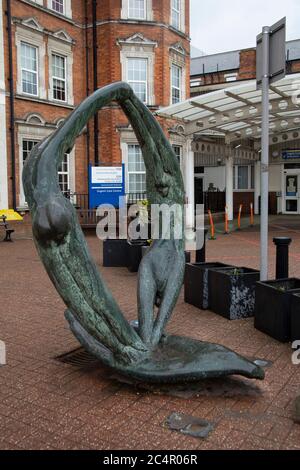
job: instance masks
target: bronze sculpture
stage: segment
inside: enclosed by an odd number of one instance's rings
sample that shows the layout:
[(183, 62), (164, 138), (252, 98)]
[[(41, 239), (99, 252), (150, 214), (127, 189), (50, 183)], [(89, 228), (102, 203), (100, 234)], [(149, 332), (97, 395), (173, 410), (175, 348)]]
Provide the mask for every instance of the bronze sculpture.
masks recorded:
[[(65, 153), (71, 150), (77, 137), (83, 130), (90, 118), (104, 106), (114, 101), (120, 105), (132, 126), (142, 150), (146, 168), (147, 195), (150, 203), (184, 206), (184, 189), (180, 168), (171, 147), (158, 123), (146, 106), (139, 101), (128, 84), (119, 82), (98, 90), (82, 102), (55, 132), (34, 148), (24, 167), (23, 181), (26, 198), (32, 215), (33, 236), (40, 256), (52, 281), (67, 307), (66, 316), (72, 331), (84, 347), (101, 359), (103, 363), (122, 373), (139, 380), (158, 382), (194, 381), (202, 378), (238, 374), (251, 378), (263, 379), (264, 371), (252, 362), (221, 346), (164, 334), (165, 327), (175, 305), (183, 282), (185, 260), (184, 255), (184, 239), (175, 239), (174, 232), (180, 222), (182, 234), (184, 229), (183, 219), (173, 217), (171, 224), (171, 236), (168, 241), (162, 237), (154, 242), (141, 264), (138, 283), (138, 300), (139, 330), (135, 331), (126, 320), (117, 303), (103, 282), (96, 266), (90, 255), (73, 206), (60, 191), (57, 178), (57, 170)], [(157, 318), (154, 317), (155, 304), (158, 308)]]

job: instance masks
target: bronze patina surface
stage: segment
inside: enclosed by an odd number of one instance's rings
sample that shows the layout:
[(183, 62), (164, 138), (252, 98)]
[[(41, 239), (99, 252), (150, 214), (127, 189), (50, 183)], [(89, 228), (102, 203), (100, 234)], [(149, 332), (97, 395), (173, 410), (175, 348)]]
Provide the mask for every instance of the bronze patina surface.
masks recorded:
[[(184, 209), (184, 188), (180, 168), (171, 146), (158, 123), (146, 106), (139, 101), (128, 84), (119, 82), (98, 90), (80, 104), (54, 133), (35, 147), (26, 162), (23, 173), (24, 192), (31, 212), (34, 239), (41, 259), (55, 287), (67, 306), (66, 317), (74, 334), (85, 348), (101, 359), (104, 363), (117, 371), (140, 380), (159, 383), (168, 382), (193, 381), (203, 378), (237, 374), (260, 379), (264, 377), (264, 371), (252, 362), (221, 346), (174, 336), (165, 336), (164, 331), (178, 298), (183, 282), (185, 262), (184, 249), (184, 224), (181, 215)], [(58, 183), (57, 171), (65, 153), (73, 148), (76, 138), (84, 129), (90, 118), (102, 108), (114, 101), (119, 104), (130, 121), (142, 150), (146, 168), (147, 193), (150, 204), (164, 204), (177, 207), (172, 219), (169, 240), (162, 235), (155, 241), (141, 263), (138, 280), (138, 306), (139, 330), (135, 331), (126, 320), (113, 296), (105, 285), (90, 254), (73, 205), (63, 196)], [(183, 237), (174, 236), (179, 230)], [(157, 309), (156, 318), (153, 312)]]

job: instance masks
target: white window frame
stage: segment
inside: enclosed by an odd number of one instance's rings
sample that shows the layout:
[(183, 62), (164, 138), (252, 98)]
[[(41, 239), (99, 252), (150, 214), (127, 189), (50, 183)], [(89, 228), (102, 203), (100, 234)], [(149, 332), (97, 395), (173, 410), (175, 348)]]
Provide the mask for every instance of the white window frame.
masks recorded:
[(38, 138), (35, 138), (30, 135), (22, 135), (21, 139), (19, 141), (20, 157), (19, 162), (20, 172), (19, 170), (20, 180), (20, 186), (19, 203), (19, 207), (22, 208), (27, 208), (27, 204), (25, 200), (25, 196), (24, 191), (22, 180), (22, 176), (24, 164), (23, 155), (23, 145), (24, 141), (38, 142), (42, 139)]
[[(17, 94), (35, 98), (46, 99), (47, 95), (45, 81), (45, 45), (44, 41), (43, 34), (21, 26), (17, 25), (16, 30), (15, 40), (17, 49)], [(37, 48), (37, 79), (38, 85), (37, 89), (38, 91), (37, 95), (33, 95), (23, 92), (22, 79), (21, 54), (21, 44), (24, 43)]]
[[(64, 157), (67, 157), (67, 171), (58, 170), (58, 178), (61, 175), (66, 175), (67, 177), (67, 188), (68, 186), (67, 192), (71, 191), (71, 187), (70, 182), (71, 178), (70, 177), (70, 154), (66, 153), (65, 153)], [(66, 194), (65, 195), (66, 197)]]
[(56, 10), (52, 8), (52, 0), (47, 0), (47, 5), (48, 9), (52, 11), (53, 13), (61, 16), (65, 16), (69, 18), (72, 18), (72, 4), (71, 0), (64, 0), (64, 13), (60, 13), (56, 11)]
[(65, 0), (62, 0), (62, 12), (55, 9), (53, 5), (57, 0), (51, 0), (51, 9), (57, 13), (63, 15), (65, 15), (65, 10), (66, 6), (65, 2), (66, 4)]
[[(69, 105), (74, 105), (73, 80), (73, 55), (72, 48), (71, 44), (61, 40), (54, 38), (48, 38), (48, 49), (49, 71), (49, 83), (48, 96), (49, 100), (58, 103), (65, 103)], [(53, 90), (53, 80), (52, 69), (53, 71), (52, 63), (53, 55), (57, 55), (65, 58), (66, 88), (66, 99), (65, 101), (54, 99)]]
[[(67, 101), (68, 96), (67, 91), (68, 87), (67, 78), (67, 59), (64, 55), (56, 53), (57, 52), (52, 52), (51, 57), (51, 62), (52, 68), (51, 72), (52, 76), (52, 81), (51, 85), (52, 87), (53, 99), (54, 101), (66, 103)], [(64, 65), (64, 78), (62, 78), (58, 77), (53, 74), (53, 56), (59, 57), (63, 59)], [(56, 80), (60, 81), (64, 83), (64, 87), (65, 99), (61, 99), (55, 98), (54, 93), (54, 81)]]
[[(38, 73), (39, 69), (38, 60), (39, 62), (38, 51), (38, 47), (27, 42), (23, 41), (21, 41), (21, 56), (20, 54), (21, 59), (20, 68), (21, 66), (22, 86), (22, 94), (30, 96), (38, 97), (39, 93), (39, 75)], [(31, 48), (35, 50), (36, 58), (36, 70), (30, 70), (23, 67), (22, 66), (22, 46), (26, 46)], [(36, 77), (36, 93), (31, 93), (24, 91), (23, 86), (23, 72), (28, 72), (35, 75)]]
[[(252, 185), (252, 170), (253, 172), (253, 184), (254, 182), (254, 167), (253, 165), (243, 164), (239, 164), (234, 166), (234, 191), (237, 192), (253, 192), (255, 187), (251, 187)], [(248, 186), (247, 188), (239, 189), (238, 186), (238, 175), (239, 167), (247, 167), (248, 171), (248, 177), (247, 175), (248, 181)], [(252, 169), (253, 166), (253, 171)]]
[(128, 38), (124, 40), (120, 40), (116, 43), (120, 46), (120, 59), (122, 71), (122, 80), (127, 82), (128, 72), (128, 58), (147, 59), (147, 63), (148, 67), (147, 72), (147, 105), (150, 106), (155, 105), (154, 82), (154, 77), (155, 55), (154, 49), (157, 47), (157, 43), (154, 42), (142, 37), (137, 39)]
[[(22, 182), (23, 162), (23, 140), (40, 141), (51, 134), (55, 128), (50, 128), (45, 127), (42, 123), (38, 124), (34, 124), (30, 123), (18, 124), (18, 139), (17, 139), (19, 151), (19, 200), (18, 209), (28, 210), (28, 206), (25, 200), (24, 190)], [(75, 146), (68, 155), (69, 163), (69, 171), (68, 184), (71, 192), (75, 192), (76, 182), (75, 157)]]
[[(183, 93), (183, 70), (181, 66), (177, 64), (173, 63), (171, 65), (171, 104), (176, 104), (182, 101)], [(176, 67), (177, 70), (179, 70), (179, 88), (175, 87), (173, 84), (173, 71)], [(173, 89), (179, 90), (179, 101), (173, 102)]]
[(122, 0), (121, 18), (123, 19), (127, 19), (135, 21), (153, 21), (153, 15), (152, 0), (144, 0), (145, 6), (145, 17), (141, 19), (142, 18), (134, 18), (130, 16), (129, 11), (129, 0)]
[[(179, 0), (179, 10), (176, 10), (173, 6), (173, 0), (170, 0), (170, 24), (173, 28), (182, 32), (185, 32), (185, 0)], [(178, 27), (174, 25), (173, 20), (173, 11), (176, 11), (178, 14), (179, 18), (179, 22)]]
[(130, 12), (131, 9), (130, 4), (131, 1), (136, 1), (134, 0), (128, 0), (128, 19), (142, 20), (146, 20), (147, 16), (146, 0), (142, 0), (144, 5), (143, 9), (144, 11), (144, 15), (141, 17), (132, 15)]
[[(137, 84), (144, 84), (145, 86), (145, 99), (144, 104), (147, 104), (148, 102), (148, 87), (149, 89), (148, 82), (149, 81), (148, 74), (148, 68), (149, 70), (148, 63), (148, 59), (144, 57), (128, 57), (127, 60), (127, 75), (126, 80), (131, 86), (136, 83)], [(135, 60), (142, 60), (146, 65), (146, 80), (129, 80), (128, 73), (129, 73), (129, 69), (128, 65), (130, 61), (134, 61)]]
[(145, 192), (146, 194), (146, 181), (145, 184), (145, 190), (143, 191), (130, 192), (130, 176), (131, 174), (138, 175), (136, 174), (145, 175), (145, 179), (146, 177), (146, 169), (145, 167), (145, 171), (129, 171), (129, 148), (130, 146), (134, 147), (138, 147), (140, 150), (142, 156), (142, 151), (140, 145), (137, 143), (128, 143), (127, 146), (127, 173), (128, 179), (127, 177), (128, 183), (128, 189), (127, 193), (133, 194), (137, 194)]

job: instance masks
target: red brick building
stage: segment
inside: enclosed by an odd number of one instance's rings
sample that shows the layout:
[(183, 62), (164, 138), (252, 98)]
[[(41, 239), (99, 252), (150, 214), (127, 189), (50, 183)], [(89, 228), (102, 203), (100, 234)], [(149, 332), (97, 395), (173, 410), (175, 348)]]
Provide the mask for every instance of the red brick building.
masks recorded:
[[(116, 81), (123, 80), (129, 82), (136, 93), (153, 111), (188, 98), (190, 77), (189, 0), (1, 0), (0, 41), (0, 102), (1, 138), (3, 149), (0, 159), (0, 208), (14, 207), (21, 210), (27, 209), (22, 187), (21, 178), (23, 164), (34, 144), (52, 132), (85, 97), (95, 89)], [(117, 163), (125, 162), (126, 174), (126, 191), (130, 193), (143, 192), (145, 188), (145, 172), (140, 150), (133, 132), (122, 112), (115, 104), (100, 111), (98, 118), (90, 122), (84, 134), (78, 138), (71, 154), (66, 156), (59, 173), (59, 180), (63, 191), (83, 194), (88, 192), (88, 164)], [(169, 135), (177, 153), (181, 153), (180, 138), (172, 122), (161, 120), (166, 132), (171, 130)]]

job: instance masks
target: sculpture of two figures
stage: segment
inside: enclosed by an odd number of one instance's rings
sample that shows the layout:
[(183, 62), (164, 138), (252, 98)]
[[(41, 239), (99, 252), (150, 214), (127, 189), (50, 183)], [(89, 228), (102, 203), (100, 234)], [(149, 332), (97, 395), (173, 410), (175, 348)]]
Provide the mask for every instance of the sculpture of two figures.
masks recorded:
[[(177, 301), (183, 283), (185, 262), (184, 249), (184, 226), (182, 214), (184, 209), (184, 188), (179, 165), (171, 147), (158, 123), (146, 106), (141, 103), (127, 84), (119, 82), (97, 90), (73, 111), (60, 128), (34, 148), (26, 163), (23, 174), (23, 181), (26, 198), (32, 215), (33, 235), (41, 259), (55, 287), (67, 306), (66, 317), (72, 331), (82, 345), (105, 364), (117, 371), (138, 380), (157, 383), (194, 381), (204, 378), (237, 374), (252, 378), (262, 379), (265, 373), (259, 366), (222, 346), (165, 334), (165, 328)], [(65, 153), (73, 148), (76, 138), (84, 129), (89, 119), (102, 108), (116, 101), (122, 108), (134, 130), (142, 151), (146, 169), (146, 183), (149, 203), (180, 207), (171, 221), (170, 236), (168, 240), (162, 235), (154, 241), (141, 263), (138, 278), (138, 309), (139, 327), (136, 331), (126, 320), (113, 296), (105, 285), (90, 254), (73, 206), (62, 194), (58, 185), (57, 170)], [(183, 233), (181, 237), (175, 236), (179, 230)]]

